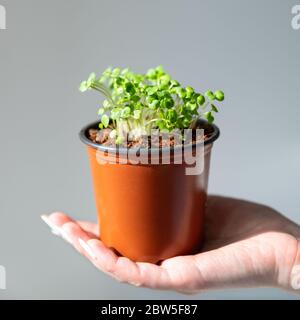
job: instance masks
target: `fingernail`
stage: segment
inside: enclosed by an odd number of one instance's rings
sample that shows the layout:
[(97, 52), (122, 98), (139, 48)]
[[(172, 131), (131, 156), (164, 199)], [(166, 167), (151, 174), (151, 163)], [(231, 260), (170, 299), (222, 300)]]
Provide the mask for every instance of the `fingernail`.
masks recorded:
[(136, 287), (140, 287), (142, 285), (140, 283), (134, 282), (130, 282), (128, 283)]
[(96, 259), (96, 255), (93, 252), (91, 248), (85, 241), (80, 238), (78, 238), (78, 241), (81, 246), (84, 250), (91, 258), (95, 260)]
[(59, 236), (61, 236), (61, 233), (58, 231), (51, 229), (51, 233), (54, 235)]
[(60, 228), (58, 227), (53, 223), (51, 221), (46, 215), (42, 215), (41, 218), (50, 228), (54, 234), (58, 234), (56, 235), (60, 234)]
[(57, 236), (62, 237), (63, 239), (71, 244), (72, 244), (72, 241), (69, 235), (62, 229), (57, 226), (53, 223), (52, 222), (46, 215), (42, 215), (41, 218), (50, 228), (52, 233), (53, 234)]
[(299, 290), (300, 288), (300, 265), (297, 265), (293, 267), (291, 274), (291, 287), (295, 290)]

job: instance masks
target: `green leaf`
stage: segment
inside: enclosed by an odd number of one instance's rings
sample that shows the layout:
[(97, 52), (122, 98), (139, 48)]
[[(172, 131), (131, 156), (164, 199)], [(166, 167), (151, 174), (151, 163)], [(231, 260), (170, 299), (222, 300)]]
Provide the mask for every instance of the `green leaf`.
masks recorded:
[(111, 66), (110, 68), (109, 66), (103, 73), (104, 76), (109, 77), (110, 77), (112, 70)]
[(104, 127), (107, 128), (109, 124), (109, 117), (105, 114), (104, 114), (101, 119), (101, 121)]
[(198, 94), (200, 95), (197, 97), (197, 102), (201, 107), (205, 102), (206, 101), (204, 96), (202, 94)]
[(101, 123), (99, 123), (99, 128), (102, 129), (103, 129), (103, 124)]
[(154, 86), (152, 87), (150, 87), (146, 89), (148, 95), (150, 95), (150, 96), (155, 94), (158, 90), (158, 87)]
[(145, 108), (143, 104), (140, 102), (138, 102), (134, 104), (134, 109), (137, 110), (143, 110), (141, 109)]
[(174, 102), (172, 98), (163, 98), (160, 103), (160, 106), (163, 108), (172, 108), (174, 106)]
[(215, 98), (215, 96), (213, 92), (209, 90), (207, 91), (206, 91), (205, 95), (209, 100), (213, 101)]
[(129, 68), (126, 68), (122, 70), (121, 73), (122, 75), (126, 76), (129, 72), (130, 71)]
[(135, 102), (135, 103), (139, 101), (140, 99), (140, 97), (136, 95), (135, 95), (131, 97), (131, 101)]
[(87, 81), (82, 81), (84, 82), (81, 82), (79, 89), (81, 92), (84, 92), (88, 90)]
[(184, 128), (188, 128), (190, 126), (191, 120), (185, 118), (183, 121), (183, 124)]
[(102, 84), (105, 83), (105, 82), (107, 78), (107, 77), (103, 75), (99, 78), (98, 82)]
[(110, 102), (108, 100), (104, 100), (103, 103), (103, 108), (105, 109), (109, 109), (111, 106)]
[(177, 114), (175, 110), (173, 109), (169, 109), (167, 113), (167, 115), (168, 119), (172, 122), (176, 122), (177, 118)]
[(164, 70), (163, 66), (161, 65), (159, 65), (159, 66), (155, 68), (156, 73), (159, 75), (161, 75), (165, 73)]
[(138, 120), (139, 119), (141, 118), (141, 110), (135, 110), (134, 112), (134, 116), (133, 114), (134, 119)]
[(131, 95), (134, 95), (136, 91), (135, 90), (134, 86), (131, 82), (127, 82), (129, 83), (126, 83), (125, 87), (125, 91)]
[(179, 87), (177, 90), (177, 95), (181, 98), (185, 98), (186, 94), (186, 91), (182, 88)]
[(156, 109), (159, 105), (159, 100), (151, 100), (153, 101), (149, 104), (149, 108), (154, 109)]
[(165, 121), (161, 120), (158, 120), (157, 122), (156, 120), (156, 124), (160, 130), (162, 130), (166, 129), (166, 125)]
[(197, 109), (197, 105), (198, 104), (189, 102), (186, 104), (187, 106), (191, 111), (195, 111)]
[(114, 70), (113, 68), (112, 75), (114, 76), (118, 76), (119, 75), (121, 70), (119, 69), (121, 68), (115, 68)]
[(120, 109), (118, 108), (113, 108), (111, 111), (111, 119), (115, 120), (119, 119), (120, 115)]
[(170, 89), (176, 87), (180, 86), (179, 82), (178, 82), (175, 80), (171, 80), (170, 87)]
[(218, 101), (223, 101), (225, 97), (224, 93), (222, 92), (224, 91), (218, 90), (215, 92), (215, 96)]
[(195, 91), (194, 90), (192, 87), (186, 87), (185, 89), (187, 99), (188, 98), (192, 97)]
[(104, 114), (105, 111), (104, 108), (99, 108), (98, 113), (98, 115), (100, 115)]
[(153, 69), (149, 69), (146, 74), (146, 76), (150, 79), (155, 79), (156, 77), (156, 73), (155, 69), (151, 68)]
[(88, 82), (94, 82), (96, 79), (96, 74), (95, 73), (91, 73), (87, 81)]
[(89, 89), (96, 80), (96, 75), (95, 73), (91, 73), (87, 81), (87, 86)]
[(125, 107), (121, 112), (121, 117), (124, 118), (128, 118), (130, 115), (131, 111), (130, 107)]
[(119, 86), (123, 84), (124, 80), (123, 78), (119, 77), (117, 77), (115, 81), (116, 85), (118, 85)]
[(205, 113), (204, 114), (205, 119), (206, 118), (209, 123), (212, 123), (214, 120), (214, 118), (211, 112), (210, 111)]
[(123, 91), (123, 87), (118, 87), (116, 90), (118, 95), (122, 94), (124, 90)]
[(216, 112), (216, 113), (219, 112), (215, 105), (213, 104), (211, 104), (211, 111)]
[(162, 75), (164, 76), (160, 77), (159, 81), (160, 81), (161, 86), (165, 86), (169, 85), (171, 79), (169, 75)]

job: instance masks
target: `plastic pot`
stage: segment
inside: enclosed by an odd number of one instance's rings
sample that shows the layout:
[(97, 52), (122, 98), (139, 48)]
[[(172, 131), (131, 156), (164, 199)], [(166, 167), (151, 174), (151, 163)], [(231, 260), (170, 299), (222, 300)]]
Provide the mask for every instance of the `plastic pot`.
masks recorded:
[[(90, 128), (97, 128), (98, 122), (88, 125), (80, 131), (80, 138), (87, 146), (94, 188), (101, 239), (105, 245), (113, 249), (119, 254), (135, 261), (156, 263), (160, 261), (174, 256), (192, 254), (197, 252), (201, 247), (203, 236), (203, 231), (211, 151), (213, 143), (219, 136), (219, 130), (215, 125), (211, 125), (212, 133), (206, 141), (202, 142), (204, 153), (204, 167), (201, 175), (186, 175), (186, 163), (178, 164), (174, 163), (177, 152), (175, 148), (169, 164), (142, 164), (120, 163), (127, 150), (119, 149), (119, 153), (107, 156), (107, 151), (115, 151), (95, 143), (88, 139), (88, 133)], [(163, 147), (157, 156), (160, 160), (166, 152)], [(101, 161), (105, 156), (107, 161)]]

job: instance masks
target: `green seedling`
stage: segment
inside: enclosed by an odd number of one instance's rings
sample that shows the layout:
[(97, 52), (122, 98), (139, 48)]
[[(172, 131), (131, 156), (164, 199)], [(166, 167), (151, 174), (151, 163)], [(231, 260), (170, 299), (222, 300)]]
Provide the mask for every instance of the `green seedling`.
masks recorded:
[(181, 130), (191, 128), (197, 119), (204, 118), (211, 124), (214, 120), (214, 113), (219, 112), (214, 102), (220, 102), (224, 100), (224, 93), (219, 90), (214, 92), (209, 90), (204, 94), (197, 92), (190, 86), (184, 87), (182, 86), (168, 74), (164, 70), (162, 66), (147, 70), (147, 74), (141, 74), (133, 73), (130, 69), (110, 68), (106, 69), (99, 78), (93, 73), (89, 76), (88, 80), (82, 82), (79, 89), (83, 92), (90, 90), (98, 90), (105, 98), (98, 112), (101, 120), (99, 125), (100, 129), (108, 128), (112, 129), (111, 135), (115, 140), (116, 143), (121, 143), (127, 136), (136, 141), (144, 135), (150, 135), (152, 130), (160, 129), (163, 132), (170, 132), (174, 130)]

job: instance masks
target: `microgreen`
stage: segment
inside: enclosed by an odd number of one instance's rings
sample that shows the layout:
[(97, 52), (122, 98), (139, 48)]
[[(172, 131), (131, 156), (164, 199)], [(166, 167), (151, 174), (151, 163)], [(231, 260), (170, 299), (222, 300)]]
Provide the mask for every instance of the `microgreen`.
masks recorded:
[(191, 86), (183, 87), (176, 80), (172, 79), (170, 75), (165, 72), (162, 65), (148, 70), (146, 74), (141, 74), (133, 73), (130, 69), (110, 68), (106, 69), (98, 79), (96, 74), (92, 73), (87, 80), (82, 82), (79, 89), (82, 92), (93, 89), (102, 93), (105, 98), (98, 112), (101, 121), (99, 125), (100, 129), (109, 127), (114, 130), (111, 133), (111, 137), (115, 139), (116, 143), (120, 143), (128, 136), (134, 139), (138, 139), (143, 135), (150, 135), (151, 130), (158, 129), (164, 132), (170, 132), (177, 129), (181, 130), (191, 128), (196, 120), (201, 117), (206, 119), (211, 124), (214, 120), (214, 113), (218, 112), (215, 102), (220, 102), (224, 100), (224, 93), (219, 90), (214, 92), (209, 90), (202, 94), (194, 90)]

